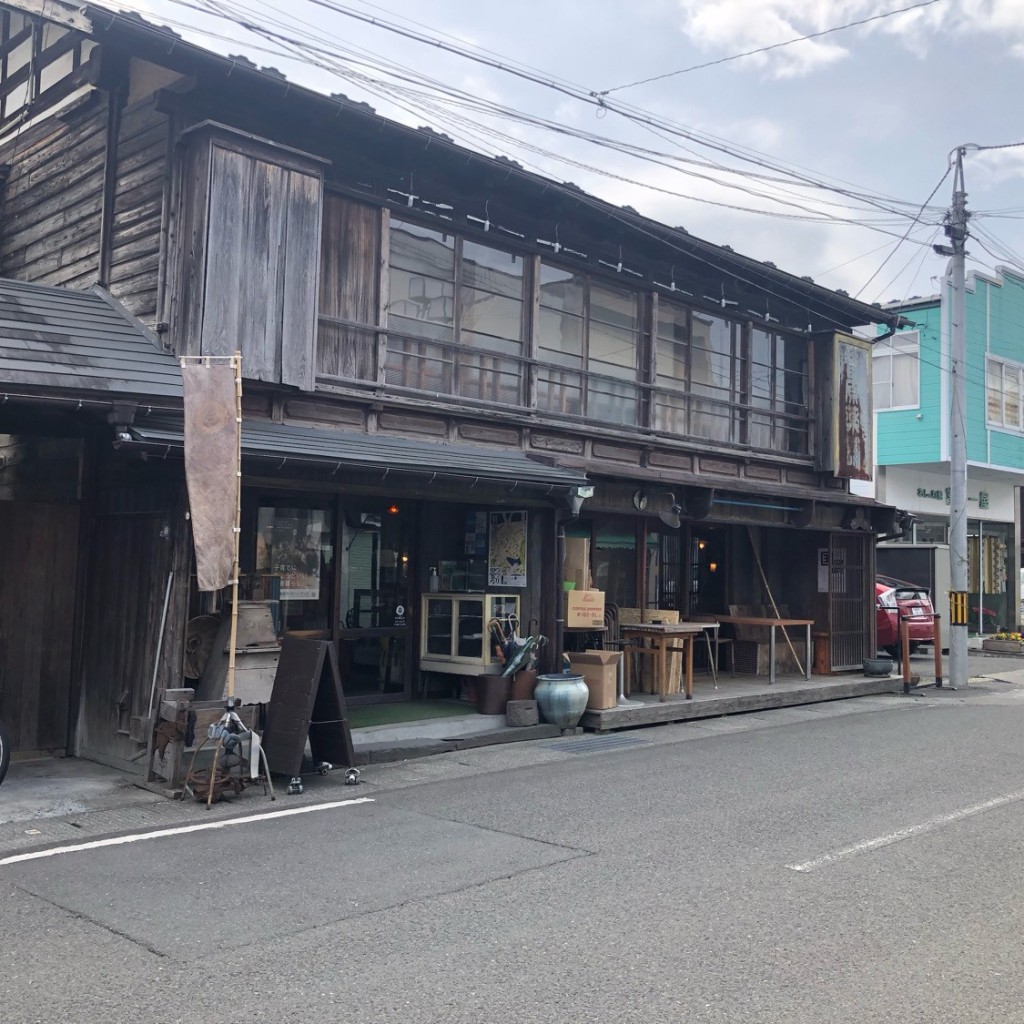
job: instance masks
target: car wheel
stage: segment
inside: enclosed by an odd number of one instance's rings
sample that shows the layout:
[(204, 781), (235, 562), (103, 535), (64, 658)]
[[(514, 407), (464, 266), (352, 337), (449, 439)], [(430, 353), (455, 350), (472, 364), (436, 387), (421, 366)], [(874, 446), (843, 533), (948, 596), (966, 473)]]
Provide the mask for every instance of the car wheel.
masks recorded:
[(885, 652), (894, 660), (899, 660), (900, 656), (900, 651), (898, 645), (892, 645), (884, 648)]

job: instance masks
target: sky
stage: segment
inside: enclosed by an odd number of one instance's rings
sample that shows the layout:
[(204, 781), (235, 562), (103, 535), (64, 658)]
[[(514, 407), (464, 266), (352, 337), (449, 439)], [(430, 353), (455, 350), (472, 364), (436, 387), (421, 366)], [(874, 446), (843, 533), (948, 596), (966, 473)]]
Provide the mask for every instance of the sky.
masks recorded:
[[(417, 127), (427, 125), (480, 152), (511, 157), (530, 170), (579, 185), (597, 196), (870, 302), (892, 302), (937, 292), (948, 261), (931, 247), (944, 241), (941, 220), (952, 199), (951, 151), (966, 145), (963, 175), (972, 219), (967, 268), (992, 274), (1002, 265), (1024, 272), (1024, 144), (1018, 99), (1024, 92), (1024, 0), (688, 0), (519, 0), (515, 3), (459, 0), (100, 0), (172, 27), (193, 42), (224, 54), (241, 54), (311, 88), (369, 102), (379, 113)], [(522, 74), (469, 59), (402, 33), (426, 36)]]

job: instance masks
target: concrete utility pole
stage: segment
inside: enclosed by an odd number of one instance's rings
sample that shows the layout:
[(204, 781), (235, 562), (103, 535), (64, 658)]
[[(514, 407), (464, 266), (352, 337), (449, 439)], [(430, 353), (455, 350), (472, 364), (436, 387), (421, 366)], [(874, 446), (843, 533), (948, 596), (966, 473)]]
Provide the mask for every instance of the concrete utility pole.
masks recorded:
[(949, 257), (950, 301), (950, 414), (949, 425), (951, 477), (949, 543), (951, 592), (949, 596), (950, 604), (949, 680), (954, 689), (968, 686), (968, 632), (967, 467), (965, 392), (966, 360), (965, 307), (965, 252), (968, 217), (963, 172), (963, 159), (966, 147), (959, 147), (955, 152), (955, 168), (952, 205), (947, 214), (945, 232), (951, 245), (935, 248)]

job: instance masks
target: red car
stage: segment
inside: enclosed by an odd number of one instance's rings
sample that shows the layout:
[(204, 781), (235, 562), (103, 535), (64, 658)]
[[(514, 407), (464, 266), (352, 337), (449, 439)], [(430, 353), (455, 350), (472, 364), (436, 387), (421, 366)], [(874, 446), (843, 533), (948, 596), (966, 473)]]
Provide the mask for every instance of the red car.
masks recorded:
[(877, 646), (894, 658), (900, 657), (900, 616), (909, 616), (910, 653), (914, 652), (921, 644), (931, 644), (934, 640), (933, 607), (927, 590), (906, 582), (886, 577), (877, 577), (876, 585)]

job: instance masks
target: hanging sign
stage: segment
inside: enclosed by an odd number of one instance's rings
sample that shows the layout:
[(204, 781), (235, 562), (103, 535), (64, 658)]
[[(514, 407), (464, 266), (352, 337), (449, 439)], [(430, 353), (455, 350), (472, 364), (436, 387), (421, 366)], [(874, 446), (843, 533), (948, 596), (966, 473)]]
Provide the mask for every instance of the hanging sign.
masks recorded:
[(488, 557), (488, 586), (493, 587), (527, 587), (527, 511), (490, 513)]

